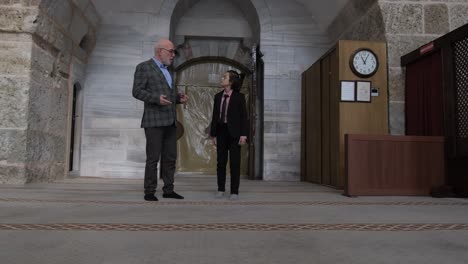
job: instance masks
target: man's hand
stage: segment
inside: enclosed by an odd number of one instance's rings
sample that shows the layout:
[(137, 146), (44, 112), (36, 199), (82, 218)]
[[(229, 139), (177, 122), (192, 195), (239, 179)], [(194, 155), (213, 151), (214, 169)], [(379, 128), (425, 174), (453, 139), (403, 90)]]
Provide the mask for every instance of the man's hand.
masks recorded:
[(186, 94), (179, 94), (179, 98), (181, 99), (179, 99), (181, 104), (184, 104), (188, 102), (189, 98)]
[(216, 147), (217, 143), (216, 137), (212, 137), (211, 139), (214, 146), (215, 145)]
[(169, 105), (173, 103), (165, 96), (167, 95), (161, 95), (160, 98), (160, 105)]

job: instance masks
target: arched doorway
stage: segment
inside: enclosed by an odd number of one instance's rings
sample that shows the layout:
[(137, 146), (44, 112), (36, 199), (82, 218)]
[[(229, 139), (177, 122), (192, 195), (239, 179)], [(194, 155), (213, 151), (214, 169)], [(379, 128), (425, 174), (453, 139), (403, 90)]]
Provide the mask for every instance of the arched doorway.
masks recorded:
[[(184, 128), (185, 133), (178, 143), (178, 151), (179, 155), (178, 159), (177, 168), (178, 173), (212, 175), (216, 175), (216, 148), (213, 146), (209, 137), (209, 127), (212, 116), (214, 95), (223, 89), (219, 86), (220, 78), (225, 71), (233, 69), (246, 75), (242, 87), (241, 91), (245, 96), (249, 106), (252, 84), (251, 75), (249, 69), (232, 60), (220, 57), (207, 57), (189, 61), (176, 69), (177, 75), (177, 86), (179, 91), (183, 91), (190, 96), (190, 100), (187, 105), (178, 107), (178, 119)], [(245, 176), (249, 174), (249, 147), (243, 146), (241, 154), (241, 175)]]

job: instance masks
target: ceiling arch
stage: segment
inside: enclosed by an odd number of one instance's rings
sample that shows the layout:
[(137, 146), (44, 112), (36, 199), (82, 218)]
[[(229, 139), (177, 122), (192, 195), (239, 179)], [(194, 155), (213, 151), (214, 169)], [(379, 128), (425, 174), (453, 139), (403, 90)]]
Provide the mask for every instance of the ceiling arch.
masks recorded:
[[(263, 0), (237, 0), (235, 1), (229, 0), (234, 6), (240, 10), (244, 18), (249, 25), (252, 32), (252, 36), (255, 41), (258, 41), (260, 38), (260, 25), (261, 25), (258, 13), (258, 8), (266, 8), (266, 5)], [(177, 27), (182, 17), (203, 0), (180, 0), (172, 7), (171, 17), (171, 36), (174, 36)], [(268, 23), (262, 23), (262, 25), (268, 25), (262, 30), (272, 30), (267, 27), (272, 24), (267, 22)], [(171, 8), (169, 5), (167, 9)]]

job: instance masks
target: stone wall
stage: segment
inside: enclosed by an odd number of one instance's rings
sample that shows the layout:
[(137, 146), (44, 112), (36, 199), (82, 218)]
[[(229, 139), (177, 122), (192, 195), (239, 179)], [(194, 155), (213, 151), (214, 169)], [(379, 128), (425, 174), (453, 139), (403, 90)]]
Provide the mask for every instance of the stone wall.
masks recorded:
[(162, 1), (138, 1), (138, 6), (128, 1), (101, 0), (96, 2), (96, 7), (101, 15), (102, 21), (95, 48), (87, 64), (83, 89), (84, 96), (81, 153), (81, 159), (79, 171), (81, 176), (93, 176), (119, 178), (142, 178), (144, 174), (145, 150), (145, 138), (144, 131), (140, 127), (143, 108), (143, 103), (132, 97), (133, 79), (136, 65), (145, 60), (150, 59), (153, 55), (153, 46), (156, 40), (162, 37), (168, 38), (170, 17), (161, 17), (156, 14), (160, 12)]
[(409, 1), (396, 1), (357, 0), (349, 2), (328, 29), (329, 35), (334, 39), (351, 39), (387, 41), (389, 74), (389, 111), (390, 133), (397, 135), (404, 134), (405, 127), (404, 100), (405, 93), (404, 88), (404, 69), (400, 67), (400, 58), (411, 51), (463, 25), (468, 23), (468, 0), (449, 0), (431, 1), (427, 0)]
[(268, 5), (258, 10), (261, 27), (261, 50), (264, 55), (265, 68), (264, 91), (264, 179), (272, 181), (280, 180), (293, 181), (300, 181), (301, 117), (301, 73), (309, 67), (328, 49), (330, 41), (319, 27), (305, 7), (295, 2), (290, 2), (286, 5), (283, 0), (268, 1)]
[(39, 1), (29, 0), (2, 0), (0, 4), (0, 14), (1, 56), (6, 59), (0, 62), (0, 110), (1, 114), (0, 125), (1, 144), (0, 153), (0, 183), (20, 183), (40, 181), (52, 181), (66, 176), (67, 148), (70, 79), (72, 80), (70, 69), (72, 56), (84, 61), (94, 46), (93, 39), (99, 25), (99, 18), (92, 4), (87, 0), (76, 1), (58, 0)]

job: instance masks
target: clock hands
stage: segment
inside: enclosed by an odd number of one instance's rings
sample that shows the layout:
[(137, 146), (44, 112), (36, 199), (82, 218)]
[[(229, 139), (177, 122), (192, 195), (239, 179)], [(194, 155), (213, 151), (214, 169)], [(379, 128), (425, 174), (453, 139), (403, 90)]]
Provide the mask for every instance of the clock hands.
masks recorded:
[(367, 55), (364, 59), (363, 55), (360, 56), (362, 61), (363, 61), (364, 65), (366, 65), (367, 60), (369, 56), (369, 54), (367, 54)]
[(370, 54), (367, 54), (367, 55), (364, 60), (364, 63), (365, 65)]
[(351, 69), (352, 69), (354, 73), (361, 77), (366, 77), (366, 78), (371, 76), (376, 72), (378, 65), (378, 61), (375, 54), (372, 51), (364, 49), (363, 49), (356, 51), (353, 55), (354, 57), (352, 61)]

